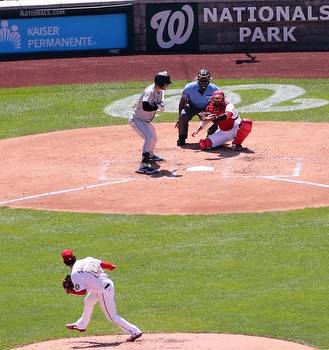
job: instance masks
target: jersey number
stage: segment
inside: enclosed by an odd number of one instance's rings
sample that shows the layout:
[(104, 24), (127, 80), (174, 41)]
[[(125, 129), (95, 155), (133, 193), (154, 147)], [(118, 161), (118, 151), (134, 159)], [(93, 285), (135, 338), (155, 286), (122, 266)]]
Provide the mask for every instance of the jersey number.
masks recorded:
[(96, 277), (98, 278), (100, 275), (102, 271), (101, 270), (100, 266), (97, 264), (93, 262), (90, 262), (85, 270), (87, 272), (92, 274)]

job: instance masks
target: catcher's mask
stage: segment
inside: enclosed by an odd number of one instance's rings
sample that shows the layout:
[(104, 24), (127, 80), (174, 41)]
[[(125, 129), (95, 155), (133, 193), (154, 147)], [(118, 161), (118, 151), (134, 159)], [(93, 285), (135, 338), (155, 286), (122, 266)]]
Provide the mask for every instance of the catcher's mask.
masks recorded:
[(196, 77), (196, 81), (197, 80), (199, 84), (201, 89), (204, 90), (206, 89), (212, 78), (211, 77), (210, 73), (207, 69), (203, 68), (198, 72), (198, 73)]
[(154, 78), (154, 83), (161, 88), (163, 88), (167, 85), (170, 85), (171, 83), (170, 76), (167, 71), (163, 71), (156, 74)]
[(64, 249), (61, 254), (63, 259), (64, 264), (68, 266), (72, 266), (76, 261), (76, 258), (73, 251), (69, 249)]
[(224, 91), (220, 90), (216, 90), (212, 95), (212, 99), (213, 103), (217, 105), (222, 104), (226, 103), (225, 102), (225, 96)]

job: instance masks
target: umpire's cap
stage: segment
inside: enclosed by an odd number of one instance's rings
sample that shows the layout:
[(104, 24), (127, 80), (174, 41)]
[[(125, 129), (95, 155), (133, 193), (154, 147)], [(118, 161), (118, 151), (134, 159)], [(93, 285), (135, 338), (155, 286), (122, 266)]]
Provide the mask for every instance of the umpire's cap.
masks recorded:
[(165, 86), (166, 85), (170, 85), (171, 83), (170, 76), (167, 71), (164, 71), (157, 73), (154, 78), (154, 83), (160, 87), (161, 88)]

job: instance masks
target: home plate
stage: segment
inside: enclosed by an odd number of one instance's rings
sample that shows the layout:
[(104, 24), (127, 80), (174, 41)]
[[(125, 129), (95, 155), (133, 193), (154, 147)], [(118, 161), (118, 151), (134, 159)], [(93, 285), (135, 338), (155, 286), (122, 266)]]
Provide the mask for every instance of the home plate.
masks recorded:
[(195, 167), (190, 167), (185, 170), (188, 171), (196, 171), (194, 172), (201, 171), (199, 172), (204, 171), (214, 171), (214, 168), (213, 167), (205, 166), (193, 166)]

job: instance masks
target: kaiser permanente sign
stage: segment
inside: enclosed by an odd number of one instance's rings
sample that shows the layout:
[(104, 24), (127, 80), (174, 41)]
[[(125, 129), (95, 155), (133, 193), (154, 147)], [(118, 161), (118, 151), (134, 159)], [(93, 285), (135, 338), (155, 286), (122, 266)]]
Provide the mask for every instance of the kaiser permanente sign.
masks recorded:
[(129, 15), (128, 8), (111, 9), (111, 7), (101, 8), (97, 12), (92, 8), (84, 8), (80, 9), (79, 7), (70, 9), (26, 9), (18, 11), (9, 11), (0, 13), (0, 57), (6, 57), (12, 55), (23, 55), (41, 53), (79, 51), (83, 51), (111, 53), (114, 51), (127, 50), (129, 46), (128, 38), (129, 34)]
[(199, 4), (199, 14), (202, 14), (202, 20), (199, 26), (200, 50), (219, 50), (227, 51), (244, 50), (250, 51), (259, 50), (281, 50), (297, 49), (308, 50), (329, 50), (329, 2), (321, 1), (275, 1), (272, 5), (269, 1), (247, 2), (254, 6), (246, 6), (246, 2), (227, 3), (223, 2)]

